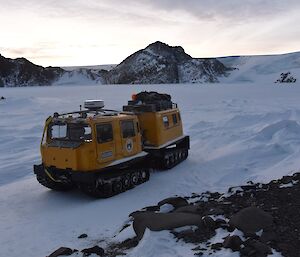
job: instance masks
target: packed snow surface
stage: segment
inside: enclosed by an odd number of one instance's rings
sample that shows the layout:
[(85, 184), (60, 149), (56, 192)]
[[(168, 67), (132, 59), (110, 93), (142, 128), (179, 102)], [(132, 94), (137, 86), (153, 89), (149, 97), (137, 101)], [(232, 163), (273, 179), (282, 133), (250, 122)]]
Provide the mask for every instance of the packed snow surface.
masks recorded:
[[(241, 185), (250, 180), (257, 182), (265, 182), (299, 170), (300, 164), (300, 88), (297, 83), (293, 85), (263, 84), (226, 84), (210, 85), (202, 84), (134, 86), (130, 85), (107, 85), (87, 86), (12, 88), (1, 88), (0, 94), (7, 98), (0, 101), (0, 233), (1, 256), (14, 257), (24, 256), (39, 257), (48, 255), (60, 246), (66, 246), (80, 249), (100, 244), (100, 239), (111, 238), (119, 231), (131, 212), (156, 203), (164, 198), (176, 195), (188, 195), (194, 192), (199, 193), (206, 191), (226, 191), (228, 187)], [(51, 191), (38, 184), (32, 172), (32, 165), (40, 162), (39, 145), (45, 119), (56, 111), (63, 112), (77, 110), (84, 100), (97, 98), (105, 100), (106, 108), (121, 109), (133, 93), (143, 90), (154, 90), (171, 94), (174, 102), (178, 103), (181, 110), (185, 133), (191, 136), (191, 148), (189, 157), (186, 161), (169, 171), (152, 173), (150, 181), (131, 190), (111, 198), (94, 200), (76, 191), (65, 193)], [(173, 251), (176, 242), (166, 232), (156, 233), (148, 231), (139, 247), (129, 252), (130, 256), (140, 256), (140, 253), (149, 253), (142, 256), (184, 256), (192, 256), (191, 247), (181, 245)], [(76, 239), (82, 233), (88, 233), (87, 239)], [(221, 256), (233, 256), (230, 251)], [(160, 246), (162, 251), (151, 252)]]

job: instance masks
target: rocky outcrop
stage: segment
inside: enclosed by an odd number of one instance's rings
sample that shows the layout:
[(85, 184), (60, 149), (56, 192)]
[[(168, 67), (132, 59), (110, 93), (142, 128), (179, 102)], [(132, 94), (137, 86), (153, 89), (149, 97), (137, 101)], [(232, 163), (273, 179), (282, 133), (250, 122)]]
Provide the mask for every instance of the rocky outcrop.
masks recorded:
[(108, 84), (156, 84), (167, 83), (214, 82), (218, 82), (218, 77), (224, 76), (228, 75), (229, 68), (225, 67), (221, 62), (216, 59), (193, 59), (190, 55), (186, 54), (183, 48), (179, 46), (173, 47), (161, 42), (156, 42), (143, 49), (138, 51), (127, 58), (112, 70), (108, 72), (107, 81)]
[(58, 67), (49, 67), (45, 68), (41, 66), (36, 65), (24, 58), (11, 59), (3, 57), (4, 56), (0, 55), (0, 86), (4, 87), (15, 86), (13, 87), (22, 86), (37, 86), (50, 85), (58, 79), (64, 72), (64, 70)]
[[(137, 236), (110, 247), (111, 257), (117, 251), (122, 251), (135, 246), (142, 240), (146, 229), (154, 231), (168, 230), (179, 240), (196, 245), (193, 249), (195, 256), (208, 255), (214, 256), (215, 252), (226, 248), (238, 253), (243, 257), (265, 257), (272, 254), (275, 250), (285, 256), (297, 257), (300, 251), (299, 240), (299, 229), (300, 224), (299, 215), (300, 200), (299, 196), (300, 184), (300, 172), (290, 176), (286, 176), (279, 180), (274, 180), (267, 184), (255, 184), (250, 182), (246, 185), (229, 188), (228, 192), (224, 194), (207, 192), (200, 195), (194, 194), (190, 197), (173, 197), (162, 200), (155, 206), (148, 207), (130, 214), (133, 220), (132, 224), (126, 224), (125, 229), (132, 227)], [(166, 213), (162, 211), (165, 205), (172, 205), (173, 209)]]
[[(144, 239), (144, 233), (146, 229), (153, 231), (169, 230), (177, 241), (189, 243), (195, 256), (210, 255), (214, 257), (216, 252), (224, 249), (229, 249), (234, 252), (239, 252), (240, 257), (266, 257), (276, 251), (285, 256), (298, 257), (300, 250), (299, 240), (300, 236), (300, 225), (299, 212), (300, 200), (299, 196), (300, 190), (300, 172), (290, 176), (286, 176), (279, 180), (274, 180), (267, 184), (249, 182), (245, 185), (230, 188), (226, 194), (206, 192), (199, 195), (195, 193), (188, 197), (173, 197), (162, 200), (157, 205), (146, 207), (130, 214), (131, 220), (123, 225), (122, 229), (113, 238), (117, 238), (119, 234), (123, 233), (121, 237), (123, 241), (108, 241), (104, 249), (98, 246), (81, 250), (81, 253), (85, 256), (92, 254), (100, 256), (114, 257), (128, 254), (128, 250), (141, 245), (146, 246), (148, 238)], [(78, 251), (63, 247), (57, 250), (50, 255), (52, 257), (71, 254)], [(173, 207), (168, 212), (164, 212), (167, 204)], [(87, 234), (82, 234), (78, 239), (87, 238)], [(131, 235), (131, 237), (124, 240), (124, 235)], [(129, 231), (135, 232), (136, 236)]]

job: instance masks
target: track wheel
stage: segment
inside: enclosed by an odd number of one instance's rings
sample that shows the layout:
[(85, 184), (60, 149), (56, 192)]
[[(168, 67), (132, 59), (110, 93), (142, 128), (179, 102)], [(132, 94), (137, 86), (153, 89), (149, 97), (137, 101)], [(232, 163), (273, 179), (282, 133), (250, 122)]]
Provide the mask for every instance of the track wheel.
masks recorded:
[(117, 194), (121, 192), (122, 192), (122, 184), (121, 180), (114, 180), (112, 184), (112, 189), (115, 194)]
[(138, 185), (139, 183), (139, 173), (137, 172), (133, 172), (132, 174), (131, 172), (130, 178), (131, 184), (134, 185)]
[(127, 189), (131, 188), (131, 179), (130, 175), (126, 175), (122, 177), (122, 187), (124, 191), (129, 190)]
[(169, 168), (170, 166), (170, 157), (169, 156), (165, 156), (164, 159), (164, 164), (165, 168)]
[(174, 153), (173, 152), (170, 156), (170, 165), (172, 168), (175, 163)]
[(149, 180), (150, 174), (149, 170), (147, 169), (143, 169), (140, 173), (140, 177), (142, 181), (142, 183), (143, 183)]
[(178, 151), (174, 152), (174, 157), (175, 163), (178, 163), (179, 158), (178, 155)]
[(97, 187), (97, 191), (99, 191), (100, 195), (104, 195), (101, 197), (109, 197), (113, 195), (113, 190), (112, 183), (110, 182), (106, 182), (98, 189)]
[(182, 154), (182, 150), (179, 150), (178, 155), (179, 160), (182, 161), (183, 159)]
[(188, 155), (188, 149), (185, 149), (184, 152), (184, 159), (187, 159)]

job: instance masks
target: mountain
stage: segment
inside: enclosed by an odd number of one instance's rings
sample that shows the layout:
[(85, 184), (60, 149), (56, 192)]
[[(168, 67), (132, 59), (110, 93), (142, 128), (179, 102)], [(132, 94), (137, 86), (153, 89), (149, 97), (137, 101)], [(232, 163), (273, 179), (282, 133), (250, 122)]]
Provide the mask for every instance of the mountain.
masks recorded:
[(107, 83), (112, 84), (157, 84), (174, 83), (197, 82), (218, 82), (218, 77), (226, 76), (229, 75), (230, 68), (228, 68), (216, 59), (195, 59), (186, 53), (182, 47), (178, 46), (173, 47), (161, 42), (155, 42), (144, 49), (140, 50), (128, 57), (113, 69), (108, 72)]
[(156, 42), (151, 44), (144, 49), (138, 51), (128, 57), (118, 65), (77, 67), (56, 68), (50, 67), (45, 68), (34, 64), (23, 58), (11, 59), (1, 56), (0, 67), (0, 85), (7, 87), (20, 86), (64, 85), (85, 84), (148, 84), (181, 83), (193, 82), (197, 83), (208, 82), (218, 82), (220, 77), (226, 77), (232, 69), (227, 67), (215, 58), (207, 59), (196, 59), (187, 54), (182, 47), (178, 46), (173, 47), (161, 42)]
[(27, 86), (36, 85), (40, 86), (45, 85), (50, 85), (60, 77), (64, 72), (64, 70), (58, 67), (49, 67), (45, 68), (41, 66), (36, 65), (24, 58), (20, 58), (14, 59), (6, 58), (0, 55), (0, 87), (19, 86)]
[(105, 65), (70, 67), (49, 67), (45, 68), (34, 64), (24, 58), (11, 59), (0, 56), (0, 87), (32, 86), (55, 85), (77, 85), (100, 84), (162, 84), (185, 83), (229, 83), (286, 82), (300, 82), (300, 52), (277, 55), (245, 56), (236, 56), (213, 58), (194, 58), (187, 54), (181, 46), (170, 46), (164, 43), (158, 41), (134, 53), (117, 65)]

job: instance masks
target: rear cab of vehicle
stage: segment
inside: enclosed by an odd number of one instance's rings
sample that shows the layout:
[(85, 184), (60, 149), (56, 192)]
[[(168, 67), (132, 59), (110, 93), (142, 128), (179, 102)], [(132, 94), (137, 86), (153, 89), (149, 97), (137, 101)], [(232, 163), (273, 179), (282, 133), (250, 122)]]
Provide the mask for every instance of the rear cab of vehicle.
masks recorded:
[(160, 94), (156, 92), (147, 92), (145, 91), (133, 96), (132, 100), (128, 101), (128, 105), (123, 106), (123, 110), (135, 113), (138, 117), (139, 120), (143, 138), (143, 149), (158, 149), (167, 147), (182, 140), (186, 141), (187, 146), (189, 149), (189, 137), (184, 135), (181, 117), (177, 104), (172, 102), (170, 95), (164, 94)]

